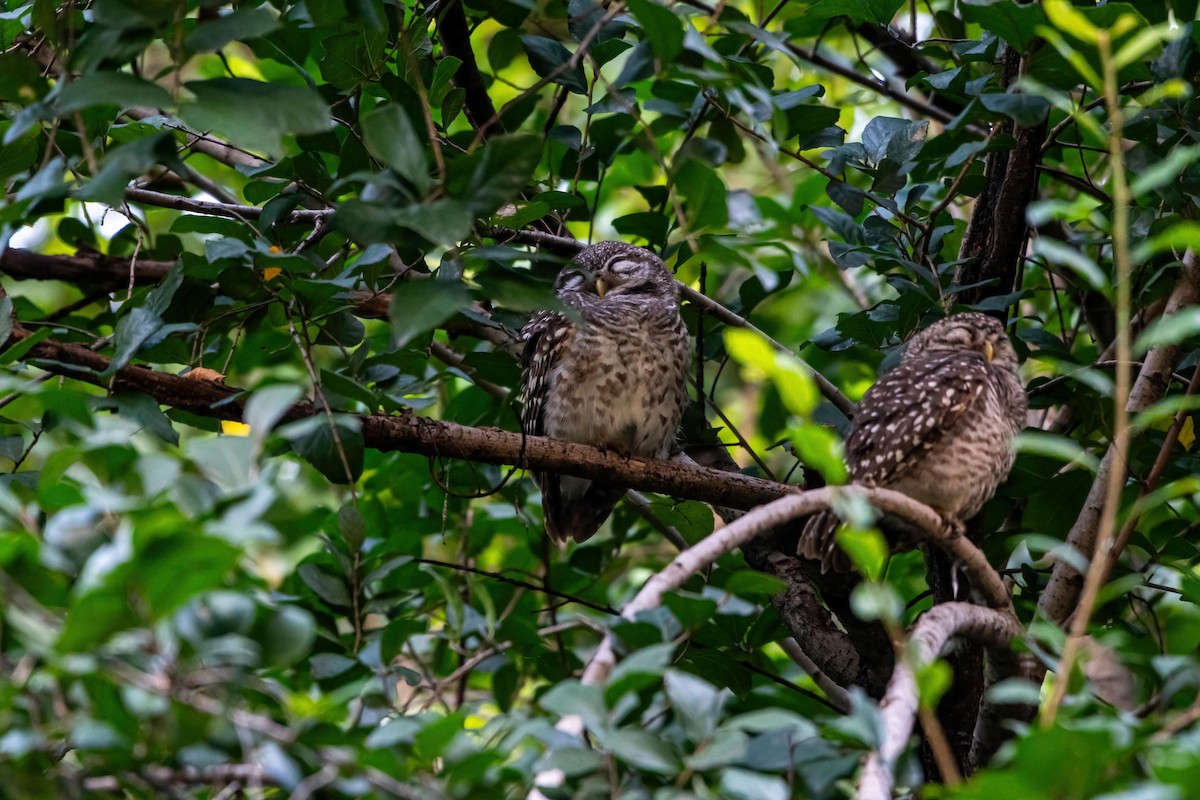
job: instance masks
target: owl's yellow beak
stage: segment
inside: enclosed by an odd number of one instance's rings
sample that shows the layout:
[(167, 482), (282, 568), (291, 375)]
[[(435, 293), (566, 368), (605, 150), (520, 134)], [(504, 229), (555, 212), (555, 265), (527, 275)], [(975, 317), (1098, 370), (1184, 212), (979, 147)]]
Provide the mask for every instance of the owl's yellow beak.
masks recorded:
[(604, 297), (608, 287), (606, 285), (602, 279), (596, 279), (596, 290), (598, 295), (602, 298)]
[(984, 342), (984, 353), (986, 361), (990, 363), (993, 361), (994, 355), (994, 349), (993, 344), (989, 341)]

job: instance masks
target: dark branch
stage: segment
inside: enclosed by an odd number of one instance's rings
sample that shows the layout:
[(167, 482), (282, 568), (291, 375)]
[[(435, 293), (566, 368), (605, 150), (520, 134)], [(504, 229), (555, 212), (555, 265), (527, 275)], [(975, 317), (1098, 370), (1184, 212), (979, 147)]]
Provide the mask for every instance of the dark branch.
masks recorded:
[(481, 138), (485, 138), (491, 133), (503, 133), (505, 129), (482, 80), (470, 41), (470, 33), (462, 2), (450, 2), (442, 15), (438, 29), (442, 46), (445, 51), (462, 62), (455, 76), (455, 81), (465, 92), (465, 108), (469, 119)]

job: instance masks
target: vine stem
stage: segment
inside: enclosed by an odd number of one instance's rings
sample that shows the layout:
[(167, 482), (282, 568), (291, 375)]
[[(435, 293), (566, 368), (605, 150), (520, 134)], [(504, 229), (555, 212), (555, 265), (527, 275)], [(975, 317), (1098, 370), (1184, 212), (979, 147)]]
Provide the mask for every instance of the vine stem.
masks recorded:
[(1117, 324), (1116, 353), (1116, 386), (1114, 400), (1113, 464), (1108, 476), (1104, 505), (1079, 607), (1072, 618), (1068, 637), (1063, 647), (1053, 691), (1043, 711), (1042, 722), (1043, 727), (1052, 727), (1067, 690), (1072, 669), (1078, 657), (1081, 639), (1085, 634), (1108, 571), (1108, 556), (1114, 541), (1119, 500), (1125, 483), (1127, 455), (1130, 433), (1127, 403), (1131, 387), (1131, 344), (1130, 340), (1131, 276), (1132, 271), (1128, 224), (1130, 193), (1123, 157), (1123, 113), (1120, 105), (1117, 67), (1113, 59), (1111, 39), (1107, 31), (1098, 30), (1096, 42), (1102, 62), (1105, 98), (1110, 124), (1108, 143), (1111, 173), (1113, 208), (1112, 238), (1116, 277), (1116, 306)]

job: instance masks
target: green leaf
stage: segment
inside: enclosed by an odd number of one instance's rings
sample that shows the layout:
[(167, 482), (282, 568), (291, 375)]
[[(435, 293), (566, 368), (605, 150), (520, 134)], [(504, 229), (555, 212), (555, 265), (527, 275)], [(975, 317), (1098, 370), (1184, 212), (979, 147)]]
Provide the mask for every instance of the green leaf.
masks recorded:
[(1018, 453), (1031, 453), (1060, 460), (1068, 466), (1081, 466), (1096, 475), (1099, 467), (1099, 462), (1095, 455), (1086, 450), (1078, 443), (1064, 436), (1033, 430), (1026, 430), (1019, 434), (1014, 441), (1013, 446)]
[(738, 768), (722, 770), (720, 788), (721, 796), (736, 800), (788, 800), (791, 795), (786, 782), (782, 778)]
[(606, 713), (601, 686), (585, 685), (574, 679), (568, 679), (553, 686), (540, 698), (539, 703), (545, 710), (560, 717), (579, 716), (586, 728), (594, 731), (603, 727), (605, 723)]
[(133, 574), (137, 593), (150, 611), (152, 618), (159, 619), (171, 613), (195, 595), (220, 585), (242, 556), (241, 550), (224, 540), (189, 533), (156, 540), (137, 554)]
[(881, 580), (890, 552), (886, 539), (877, 531), (872, 529), (857, 530), (852, 527), (843, 527), (836, 533), (838, 546), (847, 553), (851, 561), (860, 572), (871, 579)]
[(685, 201), (685, 208), (690, 228), (694, 231), (710, 228), (723, 228), (729, 222), (726, 186), (714, 169), (696, 159), (689, 159), (676, 171), (675, 186)]
[(743, 569), (734, 573), (725, 584), (725, 590), (739, 597), (758, 600), (771, 597), (787, 587), (787, 583), (780, 579), (755, 570)]
[(418, 335), (433, 329), (463, 309), (470, 301), (470, 295), (465, 286), (457, 281), (444, 280), (436, 278), (409, 281), (400, 286), (394, 294), (390, 310), (392, 329), (392, 342), (394, 347), (404, 347)]
[(157, 400), (146, 394), (121, 392), (112, 397), (119, 415), (136, 423), (162, 440), (173, 445), (178, 445), (179, 437), (170, 420), (162, 410)]
[(99, 105), (113, 105), (123, 108), (138, 106), (165, 109), (173, 107), (174, 101), (167, 90), (156, 84), (131, 74), (112, 72), (99, 72), (85, 75), (66, 84), (59, 94), (56, 107), (59, 112), (65, 114)]
[(269, 433), (285, 415), (302, 394), (300, 387), (293, 385), (276, 385), (257, 390), (251, 395), (244, 408), (243, 421), (250, 429), (250, 436), (257, 450), (261, 450), (262, 445)]
[(1185, 221), (1174, 224), (1162, 233), (1154, 236), (1134, 248), (1134, 257), (1136, 261), (1143, 262), (1160, 253), (1167, 252), (1177, 252), (1181, 255), (1188, 248), (1200, 250), (1200, 223)]
[(176, 153), (174, 140), (169, 133), (160, 133), (142, 138), (110, 150), (100, 162), (100, 168), (90, 181), (86, 182), (77, 193), (81, 199), (99, 201), (116, 207), (123, 201), (126, 188), (130, 180), (148, 172), (157, 164), (177, 165), (179, 161)]
[(96, 644), (107, 639), (112, 634), (133, 624), (135, 617), (124, 596), (120, 591), (106, 587), (93, 590), (83, 595), (73, 603), (57, 643), (57, 649), (61, 652), (76, 652), (89, 649)]
[(855, 616), (864, 621), (884, 620), (892, 624), (899, 624), (904, 611), (904, 603), (891, 586), (871, 581), (863, 581), (853, 588), (851, 595), (851, 606)]
[(1129, 187), (1131, 196), (1140, 198), (1167, 185), (1178, 178), (1181, 172), (1200, 158), (1200, 146), (1173, 147), (1164, 159), (1149, 166), (1133, 177)]
[(1100, 30), (1090, 22), (1086, 15), (1073, 7), (1069, 0), (1043, 0), (1042, 6), (1049, 22), (1060, 31), (1072, 36), (1081, 41), (1094, 44), (1100, 35)]
[(987, 110), (1009, 116), (1019, 127), (1030, 128), (1041, 124), (1046, 118), (1050, 109), (1050, 103), (1043, 98), (1034, 95), (1022, 93), (985, 93), (978, 98)]
[(775, 386), (789, 411), (802, 418), (809, 418), (821, 399), (812, 377), (799, 360), (787, 354), (778, 352), (760, 333), (744, 329), (730, 328), (725, 331), (725, 347), (732, 359), (742, 365), (748, 377), (754, 380), (760, 376), (768, 378)]
[(685, 757), (685, 766), (692, 771), (716, 770), (732, 766), (743, 762), (749, 751), (749, 738), (741, 731), (722, 728), (717, 730), (712, 739), (696, 749), (693, 755)]
[(516, 197), (528, 185), (532, 172), (542, 155), (542, 142), (538, 137), (523, 134), (492, 137), (480, 150), (467, 157), (454, 160), (447, 167), (447, 190), (451, 196), (457, 197), (477, 216), (486, 216)]
[(601, 745), (611, 751), (619, 760), (642, 770), (663, 775), (674, 775), (679, 771), (680, 759), (674, 749), (661, 737), (639, 728), (623, 728), (606, 735), (598, 735), (597, 738)]
[(674, 645), (668, 641), (639, 649), (618, 663), (613, 670), (609, 682), (610, 687), (617, 684), (627, 676), (636, 675), (650, 676), (656, 679), (661, 677), (674, 656)]
[(572, 54), (561, 44), (553, 39), (541, 36), (525, 35), (520, 38), (533, 71), (540, 77), (547, 78), (553, 75), (552, 81), (578, 94), (587, 94), (587, 84), (582, 62), (570, 67), (568, 63)]
[(650, 0), (629, 0), (627, 6), (641, 25), (644, 35), (650, 42), (655, 55), (665, 64), (673, 60), (682, 52), (684, 40), (683, 21), (669, 9)]
[(109, 366), (102, 374), (109, 377), (128, 364), (133, 355), (141, 349), (155, 346), (171, 333), (193, 330), (197, 327), (191, 323), (165, 324), (161, 316), (167, 309), (182, 282), (183, 274), (181, 267), (177, 264), (168, 273), (160, 285), (154, 288), (147, 296), (145, 304), (134, 308), (118, 322), (114, 337), (114, 356)]
[(535, 768), (538, 772), (554, 770), (560, 770), (566, 778), (570, 779), (584, 776), (598, 772), (605, 765), (601, 754), (590, 748), (570, 747), (557, 747), (537, 762)]
[(280, 667), (290, 666), (309, 654), (316, 636), (316, 623), (311, 614), (303, 609), (285, 604), (277, 610), (263, 627), (262, 635), (255, 638), (262, 643), (264, 661), (270, 665)]
[(179, 115), (189, 126), (201, 130), (214, 130), (226, 136), (235, 144), (276, 157), (283, 154), (283, 136), (289, 134), (314, 134), (328, 131), (332, 123), (328, 109), (318, 94), (307, 88), (270, 83), (240, 78), (220, 78), (204, 81), (191, 81), (184, 85), (196, 96), (194, 101), (181, 105)]
[(351, 606), (351, 598), (349, 590), (344, 579), (339, 576), (332, 575), (313, 562), (307, 562), (300, 565), (298, 573), (304, 583), (326, 603), (332, 606), (345, 608)]
[(1135, 357), (1139, 357), (1154, 348), (1177, 344), (1200, 334), (1200, 307), (1187, 307), (1157, 319), (1146, 328), (1138, 338), (1133, 348)]
[(238, 9), (231, 13), (204, 20), (185, 38), (186, 47), (195, 52), (208, 52), (221, 50), (227, 45), (235, 41), (244, 41), (267, 34), (279, 27), (279, 20), (264, 8)]
[(466, 203), (451, 199), (440, 199), (429, 203), (415, 203), (397, 208), (379, 203), (350, 200), (340, 205), (331, 219), (331, 225), (361, 243), (378, 243), (392, 241), (415, 233), (434, 244), (446, 246), (459, 242), (469, 234), (475, 217)]
[(431, 184), (431, 180), (425, 154), (427, 143), (417, 133), (406, 112), (397, 104), (389, 104), (379, 108), (364, 118), (362, 122), (364, 139), (369, 151), (381, 161), (413, 184), (421, 194), (427, 192)]
[(920, 700), (922, 707), (928, 709), (934, 709), (953, 681), (953, 671), (945, 661), (935, 661), (919, 667), (915, 672)]
[(1037, 27), (1046, 22), (1046, 15), (1038, 3), (1018, 3), (1012, 0), (960, 0), (959, 8), (964, 20), (977, 24), (984, 30), (995, 34), (1019, 51), (1025, 52), (1038, 37)]
[(367, 530), (365, 521), (356, 507), (352, 504), (345, 504), (338, 510), (338, 524), (345, 541), (351, 552), (357, 552), (361, 549), (366, 538)]
[(322, 77), (344, 94), (350, 94), (363, 85), (379, 79), (388, 43), (383, 31), (361, 26), (355, 30), (326, 37), (320, 45), (325, 56), (319, 62)]
[(0, 348), (9, 342), (8, 341), (12, 334), (14, 323), (12, 297), (5, 295), (0, 298)]
[(1079, 276), (1094, 290), (1103, 291), (1109, 288), (1108, 278), (1096, 262), (1081, 251), (1071, 246), (1040, 235), (1033, 241), (1033, 252), (1044, 258), (1050, 263), (1066, 267)]
[(321, 415), (290, 424), (280, 431), (299, 455), (311, 464), (332, 483), (345, 485), (357, 481), (362, 472), (363, 464), (363, 442), (360, 419), (345, 415)]
[(690, 673), (668, 668), (664, 675), (664, 688), (676, 716), (690, 740), (694, 742), (704, 742), (713, 735), (726, 699), (731, 696), (727, 691), (722, 691), (701, 678)]

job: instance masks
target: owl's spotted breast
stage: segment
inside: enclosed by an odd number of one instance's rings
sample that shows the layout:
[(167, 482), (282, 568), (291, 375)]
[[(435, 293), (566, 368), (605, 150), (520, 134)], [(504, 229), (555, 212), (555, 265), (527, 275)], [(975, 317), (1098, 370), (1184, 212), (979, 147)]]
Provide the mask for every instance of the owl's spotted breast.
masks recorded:
[[(582, 317), (579, 326), (562, 314), (537, 314), (523, 330), (526, 347), (524, 429), (530, 433), (600, 446), (633, 456), (662, 457), (670, 452), (686, 400), (686, 374), (689, 355), (687, 332), (679, 314), (677, 285), (660, 260), (647, 250), (609, 241), (586, 249), (564, 271), (557, 296)], [(542, 489), (546, 528), (551, 538), (585, 540), (601, 525), (624, 492), (624, 488), (568, 476), (540, 473), (534, 475)]]
[[(1008, 475), (1014, 460), (1012, 441), (1025, 424), (1026, 398), (1017, 370), (1017, 357), (999, 322), (981, 314), (969, 313), (950, 316), (915, 336), (900, 364), (881, 378), (863, 397), (845, 444), (850, 476), (859, 484), (895, 489), (928, 505), (952, 521), (964, 521), (977, 513)], [(836, 544), (837, 517), (827, 512), (811, 517), (800, 538), (799, 553), (822, 563), (823, 569), (849, 570), (849, 561)]]

